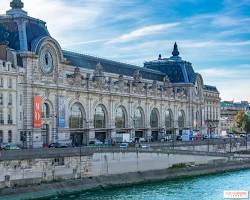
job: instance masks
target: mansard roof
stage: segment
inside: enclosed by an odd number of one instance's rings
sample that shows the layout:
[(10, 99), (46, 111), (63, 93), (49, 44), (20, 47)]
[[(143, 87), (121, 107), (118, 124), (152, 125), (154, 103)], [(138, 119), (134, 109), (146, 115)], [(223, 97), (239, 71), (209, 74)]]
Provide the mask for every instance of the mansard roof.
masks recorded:
[(175, 42), (173, 52), (172, 54), (173, 56), (169, 58), (163, 58), (162, 60), (161, 55), (158, 60), (149, 61), (144, 63), (144, 68), (156, 70), (161, 72), (165, 74), (169, 77), (170, 81), (174, 83), (195, 83), (197, 75), (194, 71), (191, 63), (183, 60), (182, 59), (179, 55), (178, 47), (176, 43)]
[(103, 67), (105, 72), (128, 76), (133, 76), (134, 72), (138, 69), (142, 75), (143, 78), (146, 79), (153, 80), (162, 81), (165, 76), (165, 74), (159, 71), (154, 70), (141, 67), (134, 65), (119, 62), (106, 59), (102, 58), (95, 57), (93, 56), (76, 53), (64, 50), (63, 52), (64, 56), (70, 63), (72, 65), (83, 68), (91, 69), (95, 69), (97, 64), (100, 63)]
[(8, 10), (5, 15), (0, 15), (0, 43), (8, 45), (11, 48), (18, 51), (20, 50), (25, 51), (31, 51), (32, 42), (38, 38), (44, 37), (46, 36), (50, 36), (50, 35), (47, 29), (46, 24), (44, 21), (37, 19), (28, 16), (26, 11), (22, 10), (23, 4), (20, 0), (13, 0), (10, 5), (11, 5), (12, 9)]
[(217, 88), (215, 86), (205, 85), (204, 84), (204, 89), (210, 91), (214, 92), (218, 92)]

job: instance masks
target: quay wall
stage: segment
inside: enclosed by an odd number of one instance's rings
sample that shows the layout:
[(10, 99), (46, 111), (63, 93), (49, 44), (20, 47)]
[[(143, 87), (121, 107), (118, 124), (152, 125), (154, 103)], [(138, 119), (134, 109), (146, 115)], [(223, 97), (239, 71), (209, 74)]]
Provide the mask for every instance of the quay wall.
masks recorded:
[(107, 189), (113, 187), (130, 186), (128, 185), (143, 183), (147, 182), (169, 180), (179, 178), (190, 177), (218, 173), (222, 173), (228, 171), (241, 170), (250, 168), (250, 161), (229, 161), (227, 162), (216, 162), (210, 163), (194, 166), (188, 166), (181, 168), (169, 168), (156, 170), (132, 172), (120, 174), (113, 174), (91, 177), (84, 177), (80, 179), (74, 179), (61, 181), (41, 184), (36, 184), (39, 182), (35, 182), (35, 179), (31, 180), (35, 184), (28, 187), (23, 187), (13, 188), (13, 187), (1, 189), (0, 192), (0, 200), (5, 199), (11, 200), (28, 199), (34, 199), (50, 197), (56, 195), (71, 194), (92, 189), (102, 188)]

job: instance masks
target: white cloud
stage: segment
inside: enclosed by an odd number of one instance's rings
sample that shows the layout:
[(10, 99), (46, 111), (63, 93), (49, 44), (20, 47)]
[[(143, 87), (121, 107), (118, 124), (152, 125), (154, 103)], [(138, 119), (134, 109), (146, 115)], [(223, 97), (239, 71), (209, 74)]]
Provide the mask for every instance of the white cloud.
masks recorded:
[(147, 26), (142, 27), (132, 31), (126, 34), (124, 34), (108, 42), (109, 43), (115, 43), (124, 42), (132, 40), (146, 36), (156, 34), (173, 28), (179, 25), (179, 23), (167, 23), (165, 24), (158, 24)]

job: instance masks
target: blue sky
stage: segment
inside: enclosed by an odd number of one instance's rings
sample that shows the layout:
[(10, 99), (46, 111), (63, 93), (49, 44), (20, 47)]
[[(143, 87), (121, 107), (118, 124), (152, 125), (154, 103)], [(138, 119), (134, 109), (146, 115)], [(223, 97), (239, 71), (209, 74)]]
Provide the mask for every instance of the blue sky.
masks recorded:
[[(23, 0), (25, 5), (25, 9), (31, 16), (39, 18), (47, 22), (48, 28), (52, 36), (57, 39), (63, 48), (110, 59), (143, 66), (143, 62), (157, 58), (159, 53), (164, 57), (170, 57), (174, 42), (177, 41), (182, 58), (191, 62), (195, 70), (203, 75), (206, 84), (216, 85), (220, 91), (222, 100), (250, 100), (250, 0), (131, 0), (31, 0)], [(0, 0), (0, 10), (3, 14), (9, 7), (9, 0)]]

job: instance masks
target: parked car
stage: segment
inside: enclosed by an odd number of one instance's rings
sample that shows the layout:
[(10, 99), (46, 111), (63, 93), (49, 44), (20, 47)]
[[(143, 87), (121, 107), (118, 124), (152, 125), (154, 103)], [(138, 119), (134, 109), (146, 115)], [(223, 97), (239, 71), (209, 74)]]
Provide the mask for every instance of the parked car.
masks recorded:
[(100, 141), (101, 140), (96, 139), (91, 141), (90, 140), (89, 145), (102, 145), (104, 143)]
[(6, 145), (7, 144), (2, 144), (4, 143), (0, 144), (0, 150), (4, 150), (4, 148)]
[(140, 144), (140, 147), (144, 149), (149, 148), (150, 148), (150, 145), (148, 144)]
[(182, 136), (181, 135), (177, 135), (176, 138), (177, 141), (182, 141)]
[(203, 136), (203, 140), (208, 139), (209, 139), (209, 135), (208, 134), (204, 134)]
[(2, 148), (5, 150), (20, 150), (21, 148), (14, 144), (7, 144)]
[(120, 148), (128, 148), (128, 143), (121, 143), (120, 146)]
[(49, 148), (67, 148), (72, 146), (69, 144), (63, 143), (65, 144), (61, 143), (51, 143), (49, 146)]

